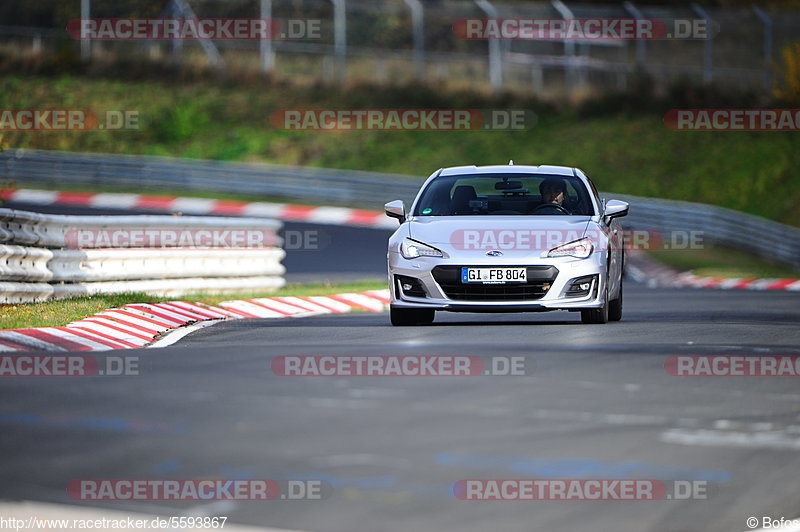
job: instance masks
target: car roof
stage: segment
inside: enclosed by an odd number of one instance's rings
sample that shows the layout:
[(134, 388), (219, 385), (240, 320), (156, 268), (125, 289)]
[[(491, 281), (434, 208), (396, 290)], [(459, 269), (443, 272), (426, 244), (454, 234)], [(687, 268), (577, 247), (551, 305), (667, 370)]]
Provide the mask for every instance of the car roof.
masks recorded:
[(571, 176), (575, 175), (575, 170), (571, 167), (552, 165), (541, 165), (537, 166), (527, 165), (492, 165), (482, 166), (470, 165), (445, 168), (440, 171), (439, 176), (465, 175), (476, 174), (531, 174), (552, 175)]

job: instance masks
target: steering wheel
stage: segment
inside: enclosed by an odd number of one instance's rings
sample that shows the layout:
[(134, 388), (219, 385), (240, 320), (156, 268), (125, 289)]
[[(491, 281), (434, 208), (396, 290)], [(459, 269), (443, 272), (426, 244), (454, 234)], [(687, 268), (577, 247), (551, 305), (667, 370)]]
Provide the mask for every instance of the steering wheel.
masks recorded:
[(532, 214), (536, 214), (538, 211), (546, 209), (553, 209), (557, 210), (566, 215), (571, 215), (571, 212), (564, 207), (558, 204), (549, 203), (545, 203), (540, 205), (533, 209)]

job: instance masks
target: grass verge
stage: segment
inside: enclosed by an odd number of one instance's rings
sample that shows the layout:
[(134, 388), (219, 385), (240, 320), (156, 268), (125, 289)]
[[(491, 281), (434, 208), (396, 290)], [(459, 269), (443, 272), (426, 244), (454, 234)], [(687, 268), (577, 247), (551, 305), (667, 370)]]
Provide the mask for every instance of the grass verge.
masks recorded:
[(380, 281), (361, 281), (348, 283), (313, 283), (288, 285), (274, 292), (257, 292), (217, 295), (211, 295), (199, 293), (176, 297), (158, 297), (140, 293), (129, 293), (109, 295), (100, 295), (37, 303), (0, 306), (0, 329), (7, 329), (62, 326), (106, 309), (133, 303), (153, 303), (176, 300), (198, 301), (210, 304), (216, 304), (223, 301), (235, 299), (250, 299), (260, 297), (326, 295), (348, 292), (358, 292), (386, 288), (386, 284)]

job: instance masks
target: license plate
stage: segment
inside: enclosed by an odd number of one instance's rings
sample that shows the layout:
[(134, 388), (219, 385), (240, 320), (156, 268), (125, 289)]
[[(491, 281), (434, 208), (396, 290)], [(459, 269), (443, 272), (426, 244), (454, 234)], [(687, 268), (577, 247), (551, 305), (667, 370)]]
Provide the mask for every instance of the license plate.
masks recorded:
[(462, 283), (502, 284), (511, 283), (522, 283), (526, 282), (526, 268), (471, 268), (463, 267), (461, 273)]

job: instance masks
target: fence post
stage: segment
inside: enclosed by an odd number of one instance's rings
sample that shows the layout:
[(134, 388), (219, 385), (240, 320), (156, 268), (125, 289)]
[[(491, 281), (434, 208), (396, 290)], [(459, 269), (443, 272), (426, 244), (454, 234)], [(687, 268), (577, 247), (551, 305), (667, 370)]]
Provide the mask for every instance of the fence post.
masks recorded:
[[(569, 96), (573, 94), (576, 78), (575, 55), (575, 42), (570, 39), (564, 40), (565, 54), (568, 58), (567, 61), (568, 63), (566, 75), (566, 91)], [(570, 9), (560, 0), (551, 0), (552, 5), (564, 19), (569, 19), (574, 18)]]
[(767, 90), (771, 89), (772, 85), (772, 54), (773, 42), (774, 20), (765, 11), (757, 6), (752, 6), (753, 11), (762, 22), (764, 26), (764, 40), (763, 44), (764, 62), (764, 80)]
[(268, 38), (261, 38), (259, 47), (261, 67), (263, 72), (269, 73), (273, 71), (275, 64), (275, 57), (273, 49), (273, 40), (275, 36), (273, 33), (274, 26), (272, 23), (272, 0), (261, 0), (260, 5), (260, 18), (267, 21), (269, 26), (268, 33)]
[[(501, 87), (503, 79), (503, 67), (500, 43), (499, 39), (490, 39), (488, 43), (489, 63), (490, 83), (493, 90), (497, 90)], [(487, 0), (475, 0), (475, 2), (486, 14), (489, 18), (499, 19), (498, 13), (494, 6)]]
[[(87, 61), (90, 59), (91, 51), (91, 40), (87, 38), (82, 38), (80, 46), (81, 48), (81, 61)], [(90, 19), (90, 0), (81, 0), (81, 20)]]
[(703, 79), (704, 83), (710, 83), (713, 79), (713, 59), (712, 55), (713, 49), (713, 43), (711, 33), (711, 25), (713, 24), (713, 20), (705, 10), (698, 3), (692, 3), (691, 5), (693, 10), (702, 18), (706, 21), (706, 25), (707, 33), (704, 46), (704, 58)]
[(340, 83), (345, 81), (346, 76), (346, 66), (347, 68), (346, 55), (347, 46), (346, 39), (346, 0), (331, 0), (334, 7), (334, 29), (336, 64), (335, 74), (337, 79)]
[[(646, 67), (646, 40), (642, 39), (637, 39), (636, 44), (636, 60), (637, 68), (644, 70)], [(623, 5), (626, 10), (636, 19), (643, 19), (645, 18), (642, 12), (630, 1), (626, 1)]]
[(626, 40), (623, 45), (619, 47), (618, 52), (620, 66), (617, 73), (617, 89), (621, 91), (627, 90), (627, 80), (629, 68), (627, 62), (628, 44)]
[[(216, 68), (222, 68), (222, 58), (215, 44), (210, 39), (199, 39), (198, 42), (203, 49), (207, 56), (210, 64)], [(185, 0), (173, 0), (173, 2), (175, 9), (183, 18), (192, 19), (196, 19), (198, 18), (192, 9)]]
[[(181, 64), (182, 41), (174, 37), (171, 40), (171, 47), (172, 49), (171, 54), (173, 63), (177, 65)], [(177, 3), (177, 0), (170, 0), (161, 15), (162, 18), (177, 18), (180, 14), (180, 7)]]
[(418, 0), (404, 0), (411, 12), (412, 24), (412, 35), (414, 51), (414, 63), (415, 77), (419, 80), (424, 79), (425, 75), (424, 52), (424, 12), (422, 3)]
[(532, 63), (531, 68), (532, 84), (534, 89), (534, 93), (538, 95), (542, 94), (544, 90), (544, 86), (543, 69), (540, 63)]

